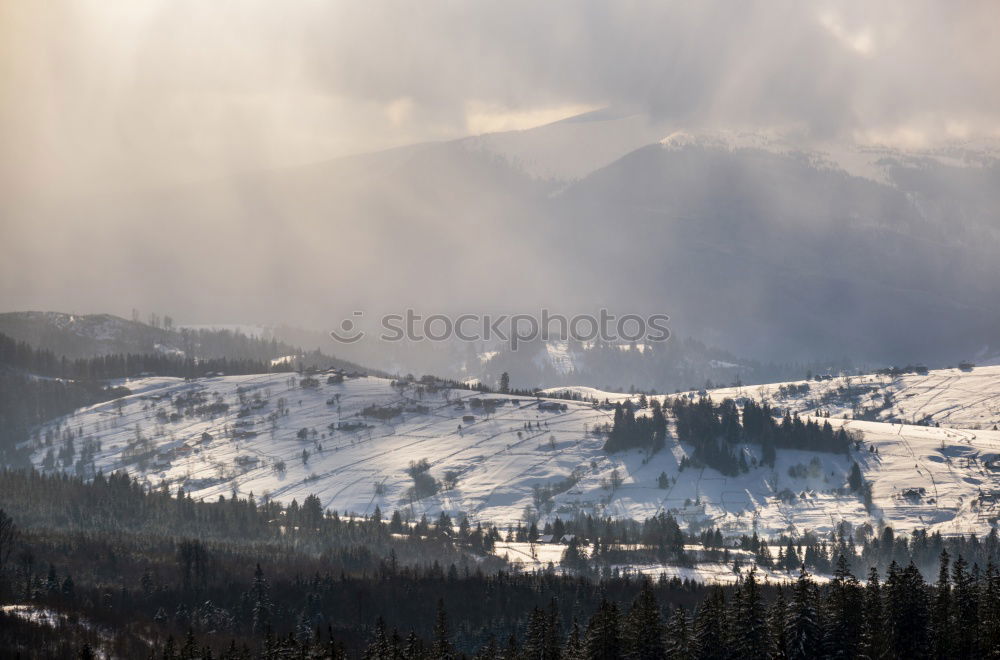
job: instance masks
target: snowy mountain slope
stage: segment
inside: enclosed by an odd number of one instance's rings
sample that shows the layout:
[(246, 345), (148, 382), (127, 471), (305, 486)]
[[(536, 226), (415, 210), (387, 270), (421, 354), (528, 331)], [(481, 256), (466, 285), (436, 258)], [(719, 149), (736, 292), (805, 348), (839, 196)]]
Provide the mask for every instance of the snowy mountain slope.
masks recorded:
[[(768, 403), (773, 407), (805, 415), (828, 415), (832, 418), (857, 417), (871, 417), (871, 421), (911, 424), (921, 423), (965, 430), (991, 430), (994, 425), (1000, 424), (1000, 366), (984, 366), (966, 370), (954, 368), (929, 371), (925, 374), (910, 373), (895, 376), (872, 374), (836, 377), (822, 380), (798, 381), (713, 389), (709, 393), (714, 400), (749, 398)], [(571, 394), (589, 400), (622, 401), (635, 395), (603, 391), (592, 387), (575, 386), (550, 388), (542, 391), (550, 395)], [(890, 405), (886, 405), (885, 394), (889, 394)], [(686, 396), (697, 396), (689, 391)]]
[(806, 142), (775, 131), (723, 130), (705, 130), (693, 131), (675, 130), (658, 141), (665, 149), (674, 150), (692, 147), (731, 151), (744, 150), (760, 150), (776, 154), (797, 155), (817, 167), (843, 172), (878, 183), (893, 186), (901, 185), (899, 168), (925, 171), (940, 167), (975, 170), (988, 169), (1000, 162), (1000, 142), (987, 139), (977, 143), (954, 142), (932, 147), (905, 150), (882, 145), (823, 140), (811, 140)]
[(351, 371), (369, 370), (356, 363), (328, 355), (303, 350), (297, 345), (276, 339), (271, 329), (261, 326), (225, 324), (173, 326), (172, 322), (155, 326), (107, 314), (84, 315), (55, 312), (29, 312), (0, 313), (0, 334), (68, 359), (87, 358), (111, 355), (156, 355), (182, 360), (188, 357), (197, 361), (216, 359), (253, 361), (274, 366), (292, 361), (301, 366), (332, 366)]
[(804, 140), (801, 134), (786, 134), (777, 130), (726, 130), (706, 128), (690, 128), (643, 113), (617, 108), (604, 108), (531, 129), (484, 134), (459, 140), (464, 147), (501, 156), (512, 165), (537, 178), (568, 182), (579, 179), (608, 165), (632, 151), (658, 142), (668, 149), (679, 149), (691, 146), (704, 149), (738, 150), (751, 149), (786, 155), (797, 154), (818, 167), (841, 171), (887, 185), (897, 185), (896, 167), (927, 169), (931, 167), (978, 168), (990, 167), (1000, 160), (1000, 142), (988, 138), (975, 143), (956, 141), (932, 147), (903, 149), (877, 144), (812, 139)]
[(512, 165), (536, 178), (564, 182), (576, 180), (613, 162), (631, 151), (656, 142), (669, 127), (645, 114), (603, 109), (527, 130), (500, 132), (467, 138), (460, 143), (468, 149), (498, 155)]
[[(189, 321), (252, 318), (324, 329), (364, 306), (369, 318), (418, 305), (424, 314), (475, 310), (524, 312), (558, 303), (559, 314), (592, 313), (595, 300), (619, 313), (667, 313), (677, 336), (691, 336), (742, 357), (764, 361), (824, 361), (847, 354), (861, 363), (892, 363), (922, 359), (937, 367), (1000, 344), (996, 283), (1000, 170), (993, 149), (968, 145), (919, 153), (851, 144), (849, 157), (792, 139), (753, 133), (719, 133), (662, 124), (639, 115), (598, 113), (534, 129), (410, 147), (288, 169), (260, 172), (121, 198), (74, 200), (72, 207), (46, 207), (30, 220), (40, 231), (60, 235), (73, 252), (15, 245), (1, 280), (13, 282), (29, 267), (35, 275), (30, 289), (8, 288), (10, 305), (29, 305), (35, 290), (65, 291), (61, 267), (82, 250), (107, 267), (73, 274), (83, 298), (50, 298), (50, 305), (113, 309), (124, 300), (144, 300), (150, 288), (142, 279), (111, 281), (105, 273), (125, 272), (135, 263), (158, 264), (171, 271), (170, 291), (202, 291), (161, 303)], [(134, 250), (118, 251), (115, 237), (134, 236)], [(102, 219), (66, 227), (62, 220), (69, 215)], [(476, 278), (473, 273), (504, 273), (504, 277)]]
[[(775, 469), (756, 467), (738, 477), (726, 477), (711, 469), (678, 469), (689, 449), (672, 439), (665, 450), (651, 457), (637, 451), (607, 455), (593, 429), (610, 421), (610, 412), (583, 402), (553, 401), (566, 410), (541, 410), (537, 399), (451, 390), (421, 392), (415, 384), (401, 389), (385, 379), (360, 377), (329, 385), (323, 375), (316, 386), (303, 388), (297, 377), (285, 374), (207, 378), (190, 381), (162, 378), (127, 381), (134, 394), (121, 401), (96, 405), (42, 429), (34, 445), (33, 461), (41, 468), (83, 471), (127, 469), (154, 488), (164, 483), (202, 499), (237, 493), (289, 501), (317, 494), (326, 508), (360, 514), (398, 509), (417, 515), (443, 510), (505, 525), (532, 515), (569, 517), (578, 512), (641, 519), (667, 509), (692, 526), (720, 525), (726, 534), (828, 531), (843, 520), (857, 526), (884, 520), (902, 531), (924, 526), (949, 534), (987, 530), (1000, 514), (995, 501), (1000, 494), (1000, 432), (830, 419), (831, 424), (862, 432), (863, 449), (849, 456), (780, 449)], [(954, 422), (993, 426), (1000, 418), (989, 401), (1000, 395), (1000, 370), (977, 369), (969, 374), (932, 372), (928, 377), (901, 377), (896, 395), (928, 411), (948, 405)], [(427, 459), (429, 475), (439, 482), (454, 481), (454, 487), (432, 495), (412, 493), (411, 464)], [(857, 461), (873, 489), (873, 511), (845, 488), (852, 461)], [(486, 416), (473, 400), (508, 400)], [(66, 461), (66, 436), (72, 431), (74, 454)], [(745, 446), (750, 463), (760, 455), (758, 445)], [(667, 489), (659, 486), (661, 472), (670, 477)], [(712, 391), (717, 398), (734, 392)], [(390, 407), (403, 411), (381, 415)]]
[(173, 332), (108, 314), (85, 315), (56, 312), (29, 312), (0, 313), (0, 332), (19, 341), (27, 341), (33, 345), (43, 347), (70, 358), (76, 358), (117, 353), (150, 353), (159, 352), (170, 353), (181, 350), (181, 341)]
[[(970, 204), (975, 213), (948, 206), (962, 196), (941, 193), (934, 205), (924, 205), (919, 190), (934, 187), (927, 181), (907, 189), (877, 183), (826, 167), (818, 167), (806, 157), (757, 149), (734, 149), (687, 145), (677, 149), (656, 145), (637, 150), (561, 191), (558, 202), (564, 217), (572, 219), (576, 239), (572, 256), (559, 264), (569, 273), (573, 263), (614, 263), (628, 276), (628, 284), (604, 270), (579, 273), (576, 285), (594, 292), (594, 300), (613, 300), (618, 306), (647, 310), (654, 300), (670, 317), (674, 332), (757, 359), (808, 360), (818, 356), (849, 355), (856, 360), (890, 363), (932, 358), (938, 365), (957, 360), (985, 344), (996, 345), (996, 291), (988, 274), (997, 266), (987, 246), (995, 232), (996, 205), (988, 215), (984, 205)], [(997, 177), (999, 168), (961, 171), (960, 177)], [(554, 224), (549, 240), (556, 241), (564, 227)], [(609, 218), (615, 218), (613, 237), (607, 231)]]

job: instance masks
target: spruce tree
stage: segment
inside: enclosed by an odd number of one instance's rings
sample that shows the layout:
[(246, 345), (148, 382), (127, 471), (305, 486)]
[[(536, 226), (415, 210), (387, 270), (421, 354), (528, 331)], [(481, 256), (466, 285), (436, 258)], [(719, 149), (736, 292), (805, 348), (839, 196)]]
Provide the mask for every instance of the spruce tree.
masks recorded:
[(787, 608), (783, 587), (779, 586), (777, 594), (768, 611), (768, 626), (770, 630), (771, 642), (771, 657), (775, 660), (784, 660), (787, 656), (787, 638), (786, 634)]
[(258, 563), (255, 570), (254, 577), (251, 589), (252, 615), (252, 629), (259, 634), (269, 627), (271, 608), (268, 585), (260, 564)]
[(846, 558), (841, 554), (838, 558), (833, 578), (829, 584), (826, 608), (824, 643), (828, 658), (852, 658), (857, 656), (861, 643), (863, 620), (863, 591), (858, 581), (849, 570)]
[(888, 636), (892, 652), (895, 657), (919, 659), (929, 657), (929, 639), (928, 630), (930, 619), (927, 595), (922, 577), (912, 561), (906, 569), (900, 569), (897, 563), (892, 561), (885, 584), (886, 621), (888, 626)]
[(180, 651), (179, 656), (181, 660), (194, 660), (198, 654), (198, 648), (194, 637), (193, 630), (189, 628), (185, 638), (185, 642)]
[(693, 660), (691, 633), (688, 614), (679, 606), (671, 616), (666, 626), (665, 635), (665, 649), (667, 660)]
[(697, 610), (694, 621), (694, 656), (700, 660), (728, 660), (728, 651), (725, 644), (727, 628), (724, 593), (721, 587), (716, 586), (710, 591)]
[(614, 604), (603, 599), (596, 613), (592, 616), (587, 628), (585, 639), (585, 656), (587, 660), (620, 660), (622, 648), (618, 608)]
[(940, 660), (946, 660), (951, 657), (953, 638), (952, 598), (949, 574), (949, 556), (946, 550), (942, 550), (939, 559), (939, 575), (935, 590), (935, 596), (931, 619), (933, 639), (933, 656)]
[(864, 480), (858, 464), (852, 461), (852, 465), (848, 481), (850, 487), (853, 492), (857, 492), (860, 491), (864, 484)]
[(544, 637), (543, 660), (560, 660), (562, 642), (560, 620), (558, 606), (555, 598), (551, 598), (549, 608), (546, 620), (546, 627)]
[(547, 623), (547, 619), (543, 611), (536, 607), (530, 612), (522, 653), (522, 657), (526, 660), (544, 660), (545, 656), (545, 647)]
[(365, 651), (363, 656), (364, 660), (393, 660), (393, 655), (386, 632), (384, 621), (380, 616), (376, 622), (373, 639)]
[(967, 563), (960, 554), (952, 566), (952, 573), (955, 623), (959, 634), (955, 635), (953, 657), (960, 659), (978, 658), (977, 637), (973, 632), (979, 629), (979, 612), (978, 591), (973, 577), (967, 569)]
[(981, 589), (981, 599), (979, 638), (979, 649), (983, 658), (1000, 658), (1000, 575), (991, 561), (987, 566)]
[(424, 656), (424, 644), (412, 629), (407, 636), (404, 648), (403, 653), (406, 658), (420, 658)]
[(161, 656), (163, 660), (176, 660), (177, 656), (173, 635), (169, 635), (164, 646), (163, 652)]
[(431, 651), (431, 657), (435, 660), (449, 660), (452, 656), (452, 649), (447, 621), (447, 617), (444, 604), (443, 599), (438, 599), (436, 619), (433, 631), (433, 643)]
[(768, 658), (771, 644), (765, 608), (756, 577), (756, 570), (753, 566), (737, 587), (733, 599), (730, 618), (730, 652), (741, 658), (748, 660), (764, 660)]
[(861, 649), (861, 657), (871, 660), (881, 660), (887, 657), (887, 648), (886, 631), (884, 623), (885, 616), (882, 591), (877, 570), (873, 565), (869, 572), (869, 578), (865, 588), (864, 601), (864, 622)]
[(499, 660), (503, 657), (498, 648), (495, 637), (491, 637), (488, 643), (484, 646), (477, 650), (476, 654), (473, 656), (474, 660)]
[[(503, 656), (505, 658), (511, 658), (515, 659), (520, 657), (520, 648), (513, 632), (508, 638), (506, 647)], [(421, 657), (419, 656), (411, 656), (414, 657)]]
[(585, 656), (585, 650), (578, 621), (574, 618), (565, 647), (561, 656), (562, 660), (584, 660)]
[(623, 642), (625, 657), (631, 660), (661, 660), (665, 658), (664, 631), (659, 608), (649, 579), (644, 579), (639, 593), (632, 605), (625, 620)]
[(792, 592), (792, 598), (789, 604), (786, 627), (787, 645), (787, 657), (791, 660), (807, 660), (821, 656), (822, 640), (818, 590), (815, 583), (803, 566)]

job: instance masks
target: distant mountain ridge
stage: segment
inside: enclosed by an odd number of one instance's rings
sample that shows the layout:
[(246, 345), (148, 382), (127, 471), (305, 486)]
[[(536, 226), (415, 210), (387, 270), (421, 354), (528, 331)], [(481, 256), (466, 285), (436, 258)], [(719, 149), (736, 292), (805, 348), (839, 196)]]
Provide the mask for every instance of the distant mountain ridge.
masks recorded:
[[(425, 314), (499, 310), (593, 312), (596, 303), (623, 313), (668, 313), (676, 333), (751, 359), (781, 361), (849, 360), (884, 364), (922, 361), (934, 366), (995, 352), (1000, 344), (1000, 269), (994, 246), (1000, 242), (1000, 166), (990, 143), (914, 151), (852, 145), (812, 145), (761, 133), (687, 131), (640, 115), (608, 111), (532, 129), (414, 146), (284, 170), (256, 173), (129, 198), (81, 203), (37, 221), (59, 226), (66, 211), (103, 220), (63, 231), (67, 244), (78, 245), (107, 264), (100, 272), (81, 273), (76, 285), (95, 297), (112, 288), (105, 278), (139, 261), (170, 270), (171, 307), (190, 319), (253, 318), (302, 327), (329, 328), (358, 308), (373, 316), (418, 306)], [(142, 300), (151, 284), (139, 280), (113, 283), (118, 298)], [(58, 254), (26, 255), (43, 286), (50, 275), (44, 262)], [(128, 253), (113, 248), (122, 231), (133, 237)]]
[(177, 336), (172, 331), (108, 314), (86, 314), (82, 315), (57, 312), (10, 312), (0, 314), (0, 332), (19, 341), (24, 341), (62, 356), (73, 359), (121, 353), (151, 353), (180, 350), (182, 346), (174, 345)]
[(108, 314), (81, 315), (56, 312), (0, 312), (0, 333), (17, 341), (26, 342), (35, 348), (47, 350), (59, 357), (74, 359), (126, 354), (153, 354), (200, 359), (254, 360), (265, 363), (295, 355), (294, 367), (296, 362), (307, 366), (316, 363), (354, 371), (369, 371), (358, 364), (314, 351), (309, 352), (269, 336), (250, 336), (238, 330), (227, 329), (158, 327)]

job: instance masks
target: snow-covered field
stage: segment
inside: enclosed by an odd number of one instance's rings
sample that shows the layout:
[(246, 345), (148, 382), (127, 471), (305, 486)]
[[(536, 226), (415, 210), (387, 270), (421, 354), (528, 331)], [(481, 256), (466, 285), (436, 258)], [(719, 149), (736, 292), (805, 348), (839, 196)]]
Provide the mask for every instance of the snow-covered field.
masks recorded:
[[(884, 420), (930, 419), (941, 427), (850, 419), (859, 404), (824, 396), (848, 385), (842, 378), (810, 383), (810, 391), (782, 397), (778, 384), (711, 391), (712, 397), (766, 398), (771, 404), (805, 413), (830, 412), (830, 422), (862, 432), (865, 449), (850, 456), (781, 449), (775, 468), (755, 468), (737, 477), (726, 477), (711, 469), (677, 469), (689, 449), (670, 439), (666, 450), (650, 457), (638, 451), (607, 455), (595, 427), (610, 422), (611, 412), (584, 402), (565, 401), (566, 410), (543, 411), (535, 398), (452, 390), (421, 392), (417, 386), (395, 387), (386, 379), (359, 376), (334, 385), (321, 373), (318, 386), (304, 388), (296, 375), (280, 374), (203, 378), (192, 381), (161, 377), (126, 381), (132, 396), (80, 411), (41, 430), (32, 458), (37, 466), (74, 471), (86, 444), (91, 446), (93, 467), (106, 472), (124, 468), (156, 488), (164, 482), (197, 498), (252, 494), (288, 502), (316, 493), (326, 508), (366, 515), (376, 508), (434, 515), (441, 511), (507, 526), (534, 514), (544, 519), (581, 513), (640, 519), (667, 510), (692, 527), (720, 526), (726, 534), (828, 531), (843, 520), (858, 526), (883, 520), (904, 531), (923, 526), (949, 534), (987, 531), (1000, 513), (1000, 431), (985, 430), (1000, 422), (1000, 366), (965, 371), (947, 370), (896, 378), (854, 377), (849, 385), (890, 389), (891, 404), (875, 416)], [(424, 458), (434, 479), (454, 482), (454, 487), (414, 500), (409, 465)], [(857, 461), (873, 489), (875, 509), (867, 513), (859, 497), (843, 490), (852, 461)], [(184, 414), (194, 395), (198, 405), (227, 403), (226, 412)], [(68, 429), (73, 431), (75, 455), (66, 468), (58, 458)], [(386, 419), (361, 415), (364, 407), (400, 407), (403, 411)], [(472, 399), (503, 400), (489, 416)], [(584, 394), (602, 399), (626, 397), (586, 389)], [(668, 489), (657, 485), (662, 472), (671, 478)], [(876, 389), (860, 395), (862, 402), (875, 401)], [(759, 455), (759, 446), (747, 445), (750, 456)]]
[[(832, 417), (857, 416), (856, 407), (879, 409), (876, 420), (912, 424), (926, 419), (931, 423), (960, 429), (991, 430), (1000, 420), (1000, 366), (985, 366), (966, 371), (958, 369), (932, 370), (925, 375), (907, 374), (894, 377), (879, 375), (840, 376), (826, 380), (800, 381), (713, 389), (710, 393), (714, 400), (748, 398), (802, 414), (828, 414)], [(635, 395), (602, 391), (591, 387), (556, 387), (546, 391), (550, 393), (572, 392), (586, 399), (620, 401)], [(890, 393), (892, 404), (883, 409), (885, 392)], [(807, 387), (806, 392), (792, 393), (790, 386)]]
[[(663, 575), (670, 578), (686, 579), (704, 583), (735, 583), (742, 572), (752, 566), (756, 567), (758, 578), (769, 582), (784, 583), (793, 580), (796, 573), (757, 565), (755, 557), (751, 552), (733, 548), (728, 549), (729, 561), (712, 560), (700, 556), (703, 552), (703, 547), (689, 544), (684, 550), (696, 560), (689, 566), (654, 563), (609, 566), (609, 570), (617, 569), (634, 573), (640, 573), (655, 578)], [(494, 553), (522, 570), (528, 571), (561, 570), (560, 565), (565, 546), (560, 544), (501, 541), (495, 545)], [(741, 573), (734, 572), (732, 563), (739, 559)], [(815, 573), (814, 578), (821, 582), (828, 580), (828, 576)], [(779, 548), (773, 545), (773, 556), (777, 555)]]

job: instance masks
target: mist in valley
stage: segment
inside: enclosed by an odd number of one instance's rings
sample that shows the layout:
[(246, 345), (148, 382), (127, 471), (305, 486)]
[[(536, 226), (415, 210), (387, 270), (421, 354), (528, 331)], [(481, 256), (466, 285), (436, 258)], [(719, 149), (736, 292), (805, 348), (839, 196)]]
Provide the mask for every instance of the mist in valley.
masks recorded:
[[(370, 319), (410, 308), (429, 314), (558, 312), (669, 313), (673, 332), (742, 359), (783, 362), (849, 359), (866, 365), (918, 360), (934, 364), (995, 355), (1000, 306), (996, 261), (1000, 74), (988, 28), (999, 16), (991, 3), (968, 3), (959, 9), (891, 2), (875, 11), (861, 3), (770, 3), (675, 5), (561, 3), (472, 9), (430, 4), (276, 6), (262, 1), (232, 7), (170, 2), (123, 6), (78, 2), (50, 6), (10, 5), (3, 8), (5, 105), (0, 111), (2, 220), (0, 299), (4, 310), (168, 314), (186, 324), (244, 324), (324, 334), (359, 309)], [(323, 349), (374, 361), (380, 368), (461, 371), (464, 358), (439, 358), (441, 346), (356, 350), (326, 343)]]

